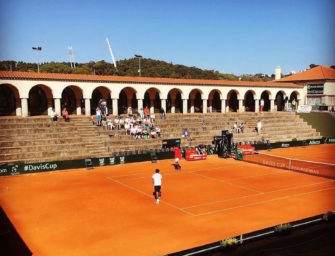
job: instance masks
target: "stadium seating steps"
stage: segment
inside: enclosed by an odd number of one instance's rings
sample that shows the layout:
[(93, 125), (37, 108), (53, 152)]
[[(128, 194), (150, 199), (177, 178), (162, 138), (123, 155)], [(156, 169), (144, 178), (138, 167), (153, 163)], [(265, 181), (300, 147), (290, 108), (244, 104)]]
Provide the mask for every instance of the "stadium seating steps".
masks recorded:
[[(244, 133), (234, 133), (234, 142), (240, 142), (247, 143), (251, 141), (273, 142), (321, 138), (320, 134), (297, 115), (289, 112), (259, 113), (246, 112), (242, 113), (229, 113), (223, 114), (219, 113), (197, 114), (167, 114), (165, 121), (156, 114), (156, 125), (161, 128), (162, 138), (134, 139), (123, 131), (108, 130), (92, 125), (89, 117), (81, 116), (70, 116), (71, 122), (64, 122), (61, 118), (57, 123), (52, 123), (49, 117), (41, 116), (24, 118), (18, 117), (0, 117), (0, 163), (57, 161), (62, 160), (80, 159), (88, 157), (96, 157), (109, 156), (115, 154), (122, 154), (139, 153), (152, 150), (160, 150), (162, 146), (162, 140), (172, 138), (180, 138), (182, 147), (190, 147), (198, 145), (211, 145), (214, 136), (221, 135), (222, 129), (231, 131), (235, 122), (245, 122)], [(255, 127), (258, 120), (262, 120), (262, 131), (260, 135), (256, 134)], [(181, 138), (181, 134), (183, 129), (188, 129), (191, 138)], [(202, 128), (202, 121), (205, 121), (205, 129)]]

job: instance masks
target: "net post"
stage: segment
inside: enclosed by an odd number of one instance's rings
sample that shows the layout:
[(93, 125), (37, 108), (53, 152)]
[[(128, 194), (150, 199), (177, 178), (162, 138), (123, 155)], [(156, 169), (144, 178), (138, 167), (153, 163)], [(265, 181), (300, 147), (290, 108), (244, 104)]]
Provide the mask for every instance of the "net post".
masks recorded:
[(291, 171), (291, 159), (289, 159), (289, 165), (288, 167)]

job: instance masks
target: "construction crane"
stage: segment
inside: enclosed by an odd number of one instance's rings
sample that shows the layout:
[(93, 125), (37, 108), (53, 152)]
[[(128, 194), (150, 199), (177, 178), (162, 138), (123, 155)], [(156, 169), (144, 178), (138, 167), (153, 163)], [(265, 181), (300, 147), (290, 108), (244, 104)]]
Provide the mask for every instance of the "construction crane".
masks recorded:
[(109, 41), (108, 37), (106, 37), (106, 40), (109, 50), (113, 63), (116, 70), (117, 71), (118, 71), (117, 68), (117, 66), (113, 52)]

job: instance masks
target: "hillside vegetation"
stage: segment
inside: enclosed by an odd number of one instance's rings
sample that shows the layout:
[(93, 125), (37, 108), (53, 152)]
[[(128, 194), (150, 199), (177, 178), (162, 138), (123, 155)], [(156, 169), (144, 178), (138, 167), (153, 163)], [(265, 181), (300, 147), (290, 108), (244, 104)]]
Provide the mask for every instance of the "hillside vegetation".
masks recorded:
[[(268, 81), (274, 79), (274, 75), (270, 76), (260, 74), (239, 76), (232, 74), (224, 74), (214, 70), (203, 70), (196, 67), (192, 67), (164, 62), (164, 61), (143, 58), (141, 61), (141, 71), (143, 77), (154, 77), (175, 78), (198, 79), (228, 80), (261, 81)], [(76, 68), (71, 68), (71, 64), (68, 62), (58, 62), (42, 63), (40, 66), (40, 72), (54, 73), (77, 74), (113, 75), (126, 76), (138, 76), (138, 70), (139, 64), (137, 58), (131, 58), (117, 61), (118, 70), (115, 69), (114, 65), (103, 60), (95, 62), (91, 61), (87, 63), (76, 63)], [(13, 61), (0, 61), (0, 70), (5, 71), (37, 72), (37, 63), (26, 63), (21, 61), (17, 62)]]

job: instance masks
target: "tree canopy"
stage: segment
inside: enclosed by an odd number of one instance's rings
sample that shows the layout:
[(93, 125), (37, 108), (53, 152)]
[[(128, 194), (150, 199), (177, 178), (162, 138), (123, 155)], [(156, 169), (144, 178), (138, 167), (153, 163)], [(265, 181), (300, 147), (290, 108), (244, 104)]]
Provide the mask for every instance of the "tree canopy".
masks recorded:
[[(144, 77), (154, 77), (175, 78), (198, 79), (229, 80), (267, 81), (273, 80), (273, 77), (261, 74), (239, 76), (232, 74), (224, 74), (214, 70), (205, 70), (195, 67), (190, 67), (182, 65), (169, 63), (163, 61), (146, 58), (141, 58), (141, 75)], [(116, 61), (118, 69), (116, 70), (113, 64), (102, 60), (96, 62), (92, 61), (85, 63), (76, 63), (75, 68), (71, 68), (71, 64), (68, 62), (53, 62), (40, 64), (40, 72), (53, 73), (78, 74), (112, 75), (125, 76), (138, 76), (139, 62), (138, 58), (133, 58)], [(17, 62), (13, 61), (0, 61), (0, 70), (13, 71), (37, 72), (37, 63), (26, 63), (21, 61)]]

